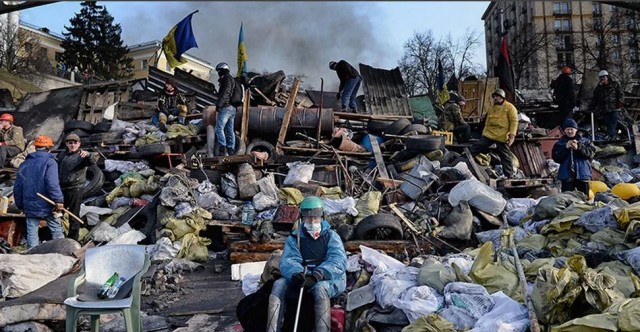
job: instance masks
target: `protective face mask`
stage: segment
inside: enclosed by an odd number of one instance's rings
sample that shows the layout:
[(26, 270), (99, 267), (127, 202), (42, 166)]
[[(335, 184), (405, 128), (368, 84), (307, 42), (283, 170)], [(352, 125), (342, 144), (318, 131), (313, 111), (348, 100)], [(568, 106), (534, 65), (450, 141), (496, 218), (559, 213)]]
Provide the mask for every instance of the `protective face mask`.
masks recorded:
[(322, 226), (321, 223), (304, 223), (304, 226), (307, 232), (311, 235), (314, 240), (318, 238), (319, 238), (321, 231)]

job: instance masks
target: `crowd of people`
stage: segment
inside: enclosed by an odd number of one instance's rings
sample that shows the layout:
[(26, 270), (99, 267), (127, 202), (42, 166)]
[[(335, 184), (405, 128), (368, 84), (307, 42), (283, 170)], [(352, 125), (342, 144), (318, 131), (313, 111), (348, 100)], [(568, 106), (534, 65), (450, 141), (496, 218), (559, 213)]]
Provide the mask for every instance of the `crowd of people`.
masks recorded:
[(77, 66), (68, 66), (63, 62), (58, 62), (56, 66), (56, 77), (63, 78), (75, 82), (79, 82), (85, 84), (89, 84), (93, 83), (95, 74), (94, 76), (93, 70), (86, 68), (81, 71)]

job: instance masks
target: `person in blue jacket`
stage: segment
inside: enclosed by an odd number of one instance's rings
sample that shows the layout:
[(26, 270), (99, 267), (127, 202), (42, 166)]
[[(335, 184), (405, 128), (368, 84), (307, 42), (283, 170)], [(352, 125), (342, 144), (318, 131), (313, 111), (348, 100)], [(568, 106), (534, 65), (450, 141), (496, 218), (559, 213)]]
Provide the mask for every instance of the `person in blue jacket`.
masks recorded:
[[(323, 202), (319, 197), (311, 196), (304, 199), (300, 204), (301, 225), (287, 238), (280, 263), (280, 272), (283, 277), (275, 281), (269, 300), (267, 331), (272, 332), (280, 331), (283, 323), (285, 310), (285, 295), (290, 288), (297, 290), (303, 289), (313, 294), (315, 318), (315, 332), (331, 332), (330, 299), (341, 294), (346, 289), (346, 268), (347, 262), (346, 253), (339, 235), (332, 229), (327, 221), (323, 219)], [(290, 311), (295, 315), (295, 309)]]
[[(26, 214), (27, 236), (27, 249), (37, 246), (39, 242), (38, 232), (40, 220), (45, 219), (54, 239), (64, 238), (60, 219), (53, 213), (62, 212), (64, 199), (59, 183), (58, 174), (58, 165), (54, 156), (49, 151), (53, 146), (52, 138), (41, 135), (35, 139), (34, 144), (36, 151), (27, 155), (25, 161), (19, 166), (14, 187), (15, 205)], [(40, 193), (56, 203), (55, 208), (36, 194)]]
[(557, 177), (561, 182), (561, 192), (577, 190), (582, 192), (588, 196), (589, 194), (589, 182), (591, 179), (591, 165), (590, 160), (595, 156), (595, 147), (589, 139), (580, 135), (577, 124), (573, 119), (568, 119), (563, 122), (562, 127), (565, 135), (559, 140), (555, 144), (552, 151), (552, 157), (554, 161), (560, 164)]

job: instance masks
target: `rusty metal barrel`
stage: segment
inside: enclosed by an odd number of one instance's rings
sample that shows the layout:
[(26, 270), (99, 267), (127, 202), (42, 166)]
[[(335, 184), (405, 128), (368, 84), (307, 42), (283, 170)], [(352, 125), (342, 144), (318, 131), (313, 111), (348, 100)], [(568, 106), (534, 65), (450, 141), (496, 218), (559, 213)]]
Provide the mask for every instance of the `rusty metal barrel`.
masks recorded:
[[(267, 106), (249, 107), (249, 125), (248, 130), (249, 136), (276, 135), (279, 133), (283, 118), (284, 118), (285, 108)], [(302, 130), (316, 130), (318, 124), (319, 108), (296, 108), (291, 117), (289, 127), (289, 131)], [(333, 109), (329, 108), (323, 108), (321, 118), (321, 130), (323, 135), (331, 135), (334, 127), (334, 120)], [(215, 119), (216, 113), (213, 107), (205, 109), (204, 116), (205, 124), (215, 125)], [(234, 125), (235, 129), (239, 131), (241, 130), (242, 115), (241, 108), (237, 108)]]

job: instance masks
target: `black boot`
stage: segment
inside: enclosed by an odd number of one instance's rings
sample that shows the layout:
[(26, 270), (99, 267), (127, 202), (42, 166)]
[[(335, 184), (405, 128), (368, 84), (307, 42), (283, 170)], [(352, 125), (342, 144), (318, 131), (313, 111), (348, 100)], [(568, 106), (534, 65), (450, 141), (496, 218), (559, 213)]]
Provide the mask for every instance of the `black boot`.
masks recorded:
[(220, 147), (219, 145), (215, 145), (214, 148), (213, 153), (215, 157), (221, 156), (221, 152)]
[(226, 147), (221, 147), (220, 150), (221, 156), (229, 156), (228, 152)]

